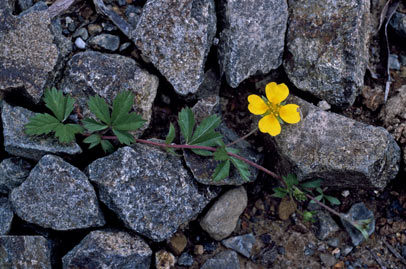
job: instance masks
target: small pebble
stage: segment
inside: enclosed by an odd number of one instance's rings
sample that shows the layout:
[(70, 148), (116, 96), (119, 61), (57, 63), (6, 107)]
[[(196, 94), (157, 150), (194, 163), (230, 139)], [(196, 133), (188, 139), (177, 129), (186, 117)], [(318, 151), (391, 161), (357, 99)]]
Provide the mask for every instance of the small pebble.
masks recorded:
[(189, 254), (185, 252), (186, 253), (182, 253), (182, 254), (179, 258), (177, 263), (182, 266), (192, 266), (194, 262), (192, 255)]
[(74, 34), (71, 36), (75, 37), (73, 38), (80, 37), (84, 40), (87, 40), (89, 35), (87, 30), (85, 29), (87, 28), (81, 28), (77, 30), (76, 30)]
[(82, 38), (78, 37), (75, 41), (75, 46), (79, 49), (84, 49), (86, 48), (86, 44), (83, 40)]
[(341, 195), (345, 198), (349, 196), (350, 195), (350, 191), (349, 190), (345, 190), (341, 192)]
[(395, 70), (400, 70), (400, 63), (398, 57), (398, 55), (394, 54), (390, 54), (389, 61), (389, 68)]
[(325, 111), (329, 110), (330, 108), (331, 110), (331, 106), (330, 103), (329, 105), (327, 101), (323, 100), (319, 102), (318, 102), (317, 106), (321, 109)]
[(127, 43), (122, 44), (119, 49), (120, 53), (121, 52), (125, 50), (131, 46), (131, 43), (129, 42), (125, 42)]
[(277, 249), (278, 254), (282, 255), (286, 254), (284, 253), (286, 252), (284, 247), (282, 246), (278, 246)]
[(119, 0), (117, 1), (119, 6), (125, 6), (127, 4), (126, 0)]
[(96, 24), (90, 24), (87, 26), (88, 32), (91, 36), (98, 34), (102, 32), (102, 27), (100, 25)]
[(204, 253), (204, 249), (203, 245), (195, 245), (194, 250), (194, 254), (197, 255), (202, 255)]

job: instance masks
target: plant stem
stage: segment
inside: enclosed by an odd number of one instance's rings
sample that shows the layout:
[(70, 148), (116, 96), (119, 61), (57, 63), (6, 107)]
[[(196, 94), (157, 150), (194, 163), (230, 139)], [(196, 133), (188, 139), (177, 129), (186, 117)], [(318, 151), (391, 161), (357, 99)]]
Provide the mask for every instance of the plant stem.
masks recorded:
[(228, 147), (237, 143), (241, 141), (242, 140), (244, 140), (251, 135), (255, 133), (258, 129), (258, 127), (254, 129), (250, 131), (250, 132), (234, 141), (226, 145), (226, 147)]

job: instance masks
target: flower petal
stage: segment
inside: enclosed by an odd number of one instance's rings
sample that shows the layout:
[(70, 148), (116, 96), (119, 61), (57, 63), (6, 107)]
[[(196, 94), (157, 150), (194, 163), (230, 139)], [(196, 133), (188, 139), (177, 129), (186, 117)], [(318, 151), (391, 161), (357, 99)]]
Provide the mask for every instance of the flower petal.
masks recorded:
[(301, 119), (300, 117), (299, 106), (295, 104), (288, 104), (286, 105), (281, 107), (279, 111), (279, 116), (286, 122), (292, 124), (298, 123)]
[(281, 133), (281, 127), (279, 122), (277, 119), (274, 115), (271, 114), (264, 117), (259, 121), (258, 126), (261, 132), (265, 133), (269, 133), (271, 136), (275, 136)]
[(267, 99), (273, 104), (279, 104), (286, 99), (289, 94), (289, 90), (287, 86), (283, 83), (279, 84), (274, 83), (276, 82), (272, 82), (268, 84), (267, 84), (265, 88)]
[(248, 95), (248, 101), (249, 103), (248, 108), (251, 113), (257, 115), (261, 115), (265, 113), (268, 109), (267, 105), (265, 103), (260, 96), (252, 94), (254, 95)]

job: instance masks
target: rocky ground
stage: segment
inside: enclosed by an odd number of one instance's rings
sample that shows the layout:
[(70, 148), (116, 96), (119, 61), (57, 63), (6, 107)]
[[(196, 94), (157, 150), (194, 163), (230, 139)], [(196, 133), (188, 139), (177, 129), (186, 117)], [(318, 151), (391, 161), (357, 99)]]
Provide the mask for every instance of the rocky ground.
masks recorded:
[[(79, 0), (61, 14), (55, 13), (54, 1), (9, 0), (0, 2), (0, 77), (2, 137), (0, 172), (0, 268), (325, 268), (406, 268), (406, 189), (403, 182), (405, 177), (406, 115), (406, 5), (400, 1), (364, 0), (255, 1), (255, 5), (248, 1), (160, 0)], [(119, 148), (108, 156), (99, 148), (89, 150), (80, 135), (75, 143), (65, 145), (48, 136), (30, 137), (23, 132), (24, 126), (35, 113), (47, 111), (41, 99), (46, 88), (54, 86), (75, 98), (78, 110), (84, 115), (92, 114), (85, 105), (89, 96), (97, 94), (110, 103), (120, 90), (130, 90), (136, 95), (134, 109), (148, 122), (135, 136), (147, 139), (165, 139), (170, 122), (176, 123), (178, 112), (185, 106), (192, 106), (198, 121), (213, 113), (221, 114), (223, 122), (218, 129), (228, 143), (256, 128), (257, 120), (247, 109), (247, 95), (264, 93), (264, 86), (271, 81), (287, 84), (291, 93), (287, 102), (301, 105), (302, 121), (296, 125), (283, 126), (281, 135), (274, 137), (258, 132), (237, 145), (242, 155), (280, 174), (295, 173), (300, 181), (322, 177), (325, 193), (337, 197), (342, 203), (332, 208), (355, 220), (371, 218), (368, 240), (339, 218), (312, 204), (299, 204), (297, 212), (287, 200), (272, 197), (272, 189), (280, 184), (265, 174), (252, 169), (252, 180), (246, 183), (233, 169), (228, 178), (216, 183), (209, 180), (216, 163), (185, 151), (179, 157), (142, 144)], [(300, 212), (307, 209), (316, 211), (315, 223), (304, 222)], [(384, 101), (388, 69), (391, 79), (388, 101)], [(77, 122), (78, 113), (74, 113), (68, 121)], [(389, 46), (385, 42), (386, 24)]]

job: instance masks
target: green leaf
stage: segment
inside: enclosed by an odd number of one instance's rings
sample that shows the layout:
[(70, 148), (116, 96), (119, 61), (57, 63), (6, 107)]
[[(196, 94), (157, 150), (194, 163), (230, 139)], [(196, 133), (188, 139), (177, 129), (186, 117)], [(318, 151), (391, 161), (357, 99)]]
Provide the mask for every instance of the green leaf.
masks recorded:
[(200, 138), (198, 141), (188, 143), (191, 145), (195, 145), (212, 147), (218, 145), (221, 140), (222, 142), (222, 135), (218, 133), (213, 131), (213, 132), (208, 133), (201, 137)]
[(91, 135), (82, 141), (85, 143), (91, 144), (89, 145), (89, 149), (90, 149), (98, 145), (99, 143), (100, 145), (101, 139), (100, 135), (96, 134), (93, 134)]
[(91, 112), (100, 120), (106, 124), (110, 126), (111, 125), (111, 121), (109, 107), (105, 100), (101, 97), (97, 95), (96, 96), (92, 96), (90, 97), (88, 102), (88, 106)]
[(112, 123), (112, 127), (117, 130), (124, 131), (134, 131), (138, 129), (143, 126), (143, 125), (146, 121), (139, 115), (137, 113), (133, 112), (134, 113), (127, 114), (118, 118)]
[(207, 157), (208, 156), (213, 156), (213, 152), (207, 150), (197, 149), (191, 149), (192, 151), (193, 152), (198, 155)]
[(238, 159), (234, 157), (230, 157), (230, 159), (234, 166), (238, 171), (241, 177), (246, 181), (250, 181), (250, 177), (251, 175), (248, 164), (243, 161)]
[(29, 122), (25, 126), (25, 133), (28, 135), (35, 135), (48, 134), (51, 132), (56, 130), (56, 128), (60, 123), (60, 121), (56, 118), (47, 113), (43, 114), (38, 114), (34, 115), (36, 116), (31, 117)]
[(176, 156), (182, 156), (178, 154), (177, 154), (173, 148), (166, 147), (166, 151), (170, 154)]
[(61, 143), (69, 143), (75, 140), (75, 134), (80, 133), (82, 133), (84, 131), (82, 127), (80, 125), (76, 124), (64, 124), (60, 123), (56, 128), (55, 132), (55, 136), (58, 138)]
[(300, 184), (301, 187), (304, 188), (312, 189), (319, 188), (321, 184), (322, 180), (321, 179), (317, 179), (317, 180), (310, 181), (303, 183)]
[(221, 118), (216, 115), (212, 115), (202, 120), (204, 121), (202, 121), (196, 128), (196, 129), (189, 144), (199, 144), (210, 139), (213, 139), (214, 136), (222, 136), (214, 131), (214, 129), (218, 127), (221, 122)]
[(193, 130), (195, 123), (194, 115), (192, 110), (188, 107), (186, 107), (181, 110), (178, 115), (178, 124), (180, 128), (181, 133), (183, 136), (187, 144), (189, 143), (192, 137)]
[(314, 212), (308, 211), (304, 211), (303, 214), (303, 218), (305, 222), (310, 222), (312, 223), (316, 221), (314, 218)]
[(335, 205), (340, 205), (341, 203), (338, 199), (332, 196), (326, 195), (324, 195), (324, 197), (328, 202), (329, 200), (330, 204)]
[(285, 188), (279, 187), (275, 187), (277, 188), (273, 188), (274, 193), (271, 195), (278, 198), (284, 198), (288, 193), (288, 192)]
[(113, 132), (117, 137), (117, 138), (121, 144), (130, 145), (135, 142), (135, 140), (133, 136), (129, 133), (127, 131), (123, 131), (112, 128)]
[(220, 161), (224, 161), (229, 159), (229, 155), (228, 155), (226, 150), (225, 147), (221, 147), (217, 149), (213, 156), (214, 156), (214, 160)]
[(108, 126), (95, 120), (91, 118), (86, 118), (82, 120), (82, 122), (85, 128), (91, 132), (95, 132), (103, 130), (104, 130), (109, 127)]
[(170, 123), (169, 131), (165, 141), (166, 144), (168, 145), (172, 143), (175, 137), (175, 129), (172, 123)]
[(103, 151), (106, 153), (110, 153), (114, 152), (114, 146), (107, 140), (101, 140), (101, 143), (100, 141)]
[(230, 164), (230, 160), (227, 160), (218, 164), (212, 176), (213, 181), (219, 181), (229, 177)]
[[(316, 199), (314, 200), (321, 201), (322, 200), (324, 195), (322, 194), (319, 195), (313, 198)], [(315, 201), (313, 200), (311, 200), (310, 203), (315, 203)]]
[(289, 175), (285, 176), (282, 177), (289, 189), (293, 187), (291, 186), (297, 185), (299, 183), (295, 175), (293, 174), (287, 174)]
[(124, 91), (119, 93), (118, 93), (113, 101), (112, 115), (111, 117), (112, 125), (119, 125), (122, 121), (123, 123), (123, 118), (126, 118), (132, 107), (134, 103), (134, 99), (135, 95), (132, 92), (128, 91)]
[(74, 105), (74, 100), (72, 97), (68, 96), (64, 96), (62, 91), (58, 91), (54, 86), (51, 90), (47, 89), (45, 91), (44, 96), (44, 100), (46, 107), (50, 109), (59, 121), (62, 122), (66, 120), (69, 115), (70, 115), (74, 108), (73, 103)]

